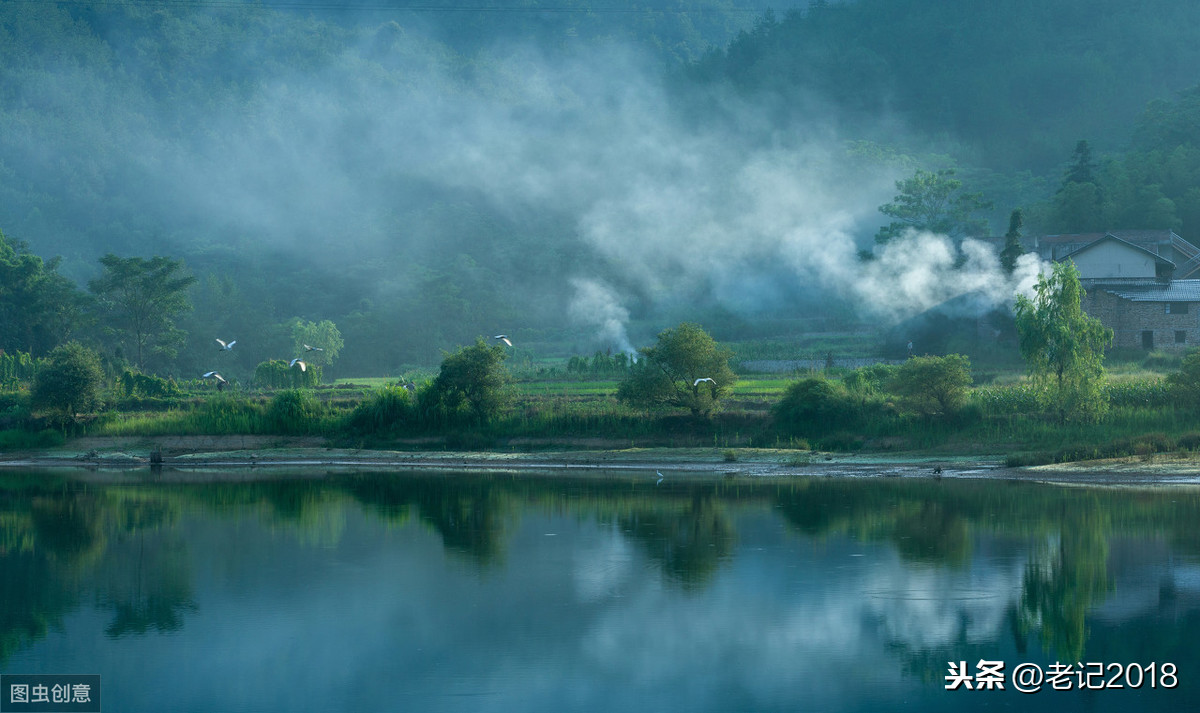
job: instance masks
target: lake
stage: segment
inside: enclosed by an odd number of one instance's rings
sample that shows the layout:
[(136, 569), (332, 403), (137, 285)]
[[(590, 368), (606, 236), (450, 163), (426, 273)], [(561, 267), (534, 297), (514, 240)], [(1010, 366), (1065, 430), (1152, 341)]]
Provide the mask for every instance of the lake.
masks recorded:
[[(541, 474), (295, 470), (185, 471), (135, 472), (9, 470), (0, 473), (0, 673), (101, 675), (104, 711), (672, 711), (1183, 710), (1200, 705), (1200, 490), (1193, 486), (1077, 487), (987, 479), (875, 478), (722, 478), (670, 471), (660, 485), (653, 473), (598, 473), (584, 477)], [(1018, 671), (1031, 689), (1035, 666), (1043, 683), (1036, 693), (1015, 690)]]

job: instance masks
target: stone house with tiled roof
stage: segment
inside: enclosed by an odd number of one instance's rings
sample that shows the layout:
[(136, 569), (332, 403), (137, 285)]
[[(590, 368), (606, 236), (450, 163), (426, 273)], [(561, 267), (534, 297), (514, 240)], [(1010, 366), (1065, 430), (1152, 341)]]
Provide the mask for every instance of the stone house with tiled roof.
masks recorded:
[(1110, 231), (1106, 233), (1044, 236), (1035, 239), (1032, 248), (1046, 260), (1059, 261), (1071, 260), (1076, 266), (1086, 293), (1082, 308), (1114, 331), (1113, 348), (1180, 350), (1200, 346), (1200, 278), (1200, 249), (1168, 230), (1143, 231)]
[[(1021, 238), (1022, 248), (1050, 262), (1073, 261), (1080, 273), (1081, 283), (1085, 291), (1082, 308), (1114, 331), (1113, 348), (1178, 351), (1200, 347), (1200, 249), (1170, 230), (1116, 230), (1100, 233), (1048, 235)], [(999, 253), (1007, 241), (1002, 237), (975, 238), (989, 244)], [(980, 334), (995, 331), (980, 324)]]

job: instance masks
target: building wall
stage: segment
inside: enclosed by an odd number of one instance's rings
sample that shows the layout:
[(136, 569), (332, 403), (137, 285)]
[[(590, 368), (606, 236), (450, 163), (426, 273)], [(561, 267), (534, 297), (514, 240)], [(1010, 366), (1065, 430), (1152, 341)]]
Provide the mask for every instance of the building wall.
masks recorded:
[(1154, 278), (1156, 274), (1156, 261), (1154, 257), (1144, 252), (1111, 240), (1107, 240), (1098, 243), (1071, 258), (1083, 279), (1132, 278)]
[[(1153, 349), (1168, 351), (1182, 350), (1200, 346), (1200, 302), (1186, 302), (1186, 313), (1179, 313), (1180, 303), (1169, 303), (1174, 310), (1168, 314), (1166, 302), (1136, 302), (1124, 299), (1098, 288), (1094, 288), (1087, 293), (1082, 302), (1083, 309), (1114, 331), (1113, 348), (1144, 349), (1143, 332), (1152, 332)], [(1184, 342), (1176, 342), (1176, 332), (1183, 332)]]

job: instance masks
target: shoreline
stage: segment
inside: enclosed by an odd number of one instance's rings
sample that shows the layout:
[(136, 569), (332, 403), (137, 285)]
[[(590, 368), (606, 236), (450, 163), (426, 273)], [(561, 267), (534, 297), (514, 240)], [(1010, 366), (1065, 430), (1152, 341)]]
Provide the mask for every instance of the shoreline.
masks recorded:
[[(164, 437), (80, 438), (52, 450), (0, 454), (0, 472), (16, 469), (63, 469), (115, 472), (147, 470), (177, 474), (226, 471), (246, 471), (266, 476), (268, 471), (302, 468), (349, 470), (433, 470), (563, 476), (652, 474), (661, 470), (691, 480), (711, 478), (867, 477), (989, 479), (1087, 485), (1200, 485), (1200, 459), (1167, 454), (1023, 467), (1007, 467), (1002, 456), (943, 456), (919, 453), (855, 454), (753, 448), (641, 448), (527, 451), (442, 451), (339, 448), (324, 446), (322, 439), (255, 436)], [(731, 451), (735, 460), (724, 458)]]

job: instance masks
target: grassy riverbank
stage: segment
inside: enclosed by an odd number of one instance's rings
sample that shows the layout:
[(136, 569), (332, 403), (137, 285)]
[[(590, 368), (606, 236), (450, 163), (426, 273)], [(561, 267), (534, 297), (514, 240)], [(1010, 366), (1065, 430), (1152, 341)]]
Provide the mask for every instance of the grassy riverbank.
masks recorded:
[[(9, 452), (61, 447), (68, 438), (134, 438), (248, 436), (305, 438), (324, 447), (417, 451), (534, 452), (553, 450), (618, 450), (642, 448), (711, 449), (732, 461), (747, 449), (785, 451), (797, 459), (812, 451), (900, 456), (989, 456), (1014, 466), (1165, 453), (1190, 454), (1200, 449), (1200, 417), (1197, 410), (1172, 398), (1161, 375), (1141, 371), (1110, 378), (1105, 392), (1110, 408), (1098, 422), (1062, 422), (1038, 410), (1027, 382), (1015, 376), (968, 389), (966, 402), (952, 414), (918, 415), (905, 411), (887, 394), (873, 394), (851, 404), (853, 415), (800, 425), (781, 423), (772, 410), (795, 378), (743, 375), (717, 413), (707, 416), (632, 408), (615, 400), (616, 379), (532, 379), (511, 384), (511, 409), (492, 421), (448, 420), (421, 413), (417, 397), (383, 380), (350, 380), (317, 389), (218, 393), (207, 385), (194, 385), (169, 398), (126, 397), (111, 400), (96, 417), (57, 429), (32, 417), (8, 416), (9, 427), (0, 431), (0, 450)], [(9, 392), (6, 403), (9, 414), (21, 414), (20, 392)]]

